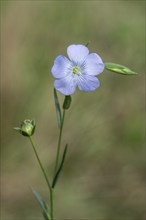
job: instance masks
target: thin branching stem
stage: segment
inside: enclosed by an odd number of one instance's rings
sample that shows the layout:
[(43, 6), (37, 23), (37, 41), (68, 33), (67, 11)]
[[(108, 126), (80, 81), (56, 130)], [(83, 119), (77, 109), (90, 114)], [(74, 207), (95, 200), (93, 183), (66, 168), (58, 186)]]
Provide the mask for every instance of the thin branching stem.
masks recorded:
[(51, 186), (48, 178), (44, 168), (41, 161), (39, 157), (36, 149), (32, 139), (30, 136), (29, 139), (31, 143), (32, 147), (38, 162), (43, 174), (49, 189), (50, 193), (50, 202), (51, 216), (51, 220), (53, 220), (54, 219), (53, 214), (53, 190)]

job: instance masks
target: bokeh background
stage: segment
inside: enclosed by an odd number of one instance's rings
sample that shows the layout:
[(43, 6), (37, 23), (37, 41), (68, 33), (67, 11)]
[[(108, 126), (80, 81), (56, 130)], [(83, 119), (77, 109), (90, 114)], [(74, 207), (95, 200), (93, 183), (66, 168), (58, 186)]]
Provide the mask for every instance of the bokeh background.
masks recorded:
[[(60, 54), (66, 55), (66, 47), (71, 44), (85, 44), (90, 41), (89, 47), (90, 51), (98, 53), (102, 58), (104, 62), (114, 62), (127, 66), (140, 74), (136, 76), (124, 76), (106, 71), (99, 76), (101, 87), (93, 93), (85, 93), (78, 91), (72, 96), (72, 107), (67, 111), (62, 144), (62, 150), (66, 143), (70, 144), (63, 172), (59, 180), (55, 195), (55, 219), (62, 220), (144, 220), (144, 206), (145, 202), (144, 175), (144, 110), (144, 98), (145, 46), (145, 6), (145, 1), (107, 1), (20, 1), (6, 1), (1, 1), (1, 67), (2, 93), (1, 106), (2, 114), (1, 121), (2, 143), (1, 160), (2, 188), (1, 192), (2, 204), (2, 220), (34, 220), (42, 219), (40, 209), (31, 192), (30, 187), (33, 186), (47, 201), (48, 197), (47, 187), (37, 163), (28, 140), (14, 131), (12, 127), (19, 126), (21, 120), (35, 118), (37, 125), (34, 141), (50, 177), (52, 173), (57, 144), (58, 130), (53, 95), (53, 78), (50, 71), (56, 56)], [(59, 94), (60, 103), (63, 101), (63, 96)]]

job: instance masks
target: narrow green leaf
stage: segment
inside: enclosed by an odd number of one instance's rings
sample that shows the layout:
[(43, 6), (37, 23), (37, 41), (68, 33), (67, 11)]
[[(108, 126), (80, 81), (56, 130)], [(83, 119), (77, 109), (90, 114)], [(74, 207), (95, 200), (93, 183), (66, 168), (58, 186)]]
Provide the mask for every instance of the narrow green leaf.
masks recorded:
[(32, 192), (40, 205), (41, 209), (44, 219), (45, 220), (51, 220), (51, 217), (49, 213), (49, 209), (47, 204), (46, 203), (42, 198), (38, 192), (33, 188), (31, 188)]
[(105, 68), (110, 71), (125, 75), (136, 75), (139, 73), (134, 72), (127, 67), (125, 67), (125, 66), (113, 63), (103, 63), (105, 64)]
[(64, 102), (63, 105), (63, 109), (67, 110), (67, 108), (68, 110), (71, 104), (71, 102), (72, 100), (70, 95), (66, 96), (65, 96)]
[(67, 150), (68, 145), (66, 144), (62, 158), (60, 165), (53, 179), (52, 186), (52, 188), (54, 188), (57, 182), (59, 176), (63, 167), (64, 162)]
[(62, 116), (59, 102), (56, 90), (54, 87), (54, 96), (56, 111), (58, 124), (59, 128), (61, 128)]

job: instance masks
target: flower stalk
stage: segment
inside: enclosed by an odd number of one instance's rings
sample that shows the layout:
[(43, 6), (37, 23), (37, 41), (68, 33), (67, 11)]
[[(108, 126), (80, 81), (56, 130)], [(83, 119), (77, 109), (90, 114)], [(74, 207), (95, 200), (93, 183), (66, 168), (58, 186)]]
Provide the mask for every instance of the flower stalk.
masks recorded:
[(37, 152), (35, 146), (31, 137), (29, 137), (30, 142), (32, 146), (34, 152), (38, 162), (43, 174), (49, 189), (50, 189), (51, 192), (51, 186), (45, 171), (42, 164)]
[(53, 189), (50, 184), (49, 180), (46, 173), (41, 161), (39, 157), (33, 141), (30, 135), (29, 138), (29, 139), (35, 155), (39, 165), (46, 181), (47, 185), (49, 189), (50, 195), (50, 204), (51, 216), (51, 220), (54, 220), (54, 216), (53, 212), (54, 214), (53, 207)]

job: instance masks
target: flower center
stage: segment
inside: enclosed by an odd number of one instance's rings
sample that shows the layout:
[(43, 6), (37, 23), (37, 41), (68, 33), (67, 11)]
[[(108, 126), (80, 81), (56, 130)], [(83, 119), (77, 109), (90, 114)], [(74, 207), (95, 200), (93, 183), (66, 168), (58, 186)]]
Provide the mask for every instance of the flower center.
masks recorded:
[(80, 75), (80, 67), (76, 66), (74, 66), (72, 70), (72, 73), (75, 74)]

